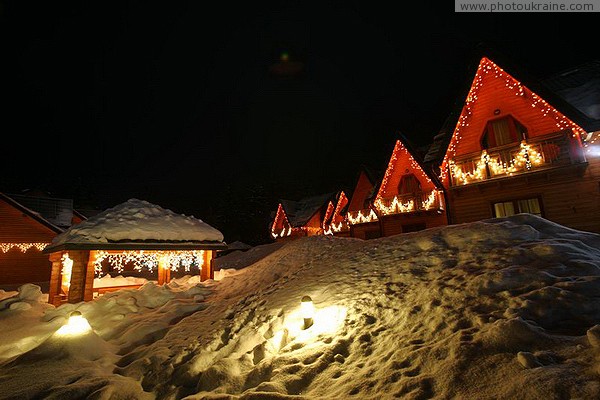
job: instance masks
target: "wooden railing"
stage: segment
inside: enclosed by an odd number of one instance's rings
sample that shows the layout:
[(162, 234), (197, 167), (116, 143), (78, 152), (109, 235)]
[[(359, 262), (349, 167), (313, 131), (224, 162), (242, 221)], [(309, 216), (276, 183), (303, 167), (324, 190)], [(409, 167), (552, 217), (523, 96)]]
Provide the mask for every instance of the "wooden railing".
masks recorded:
[(443, 197), (440, 191), (436, 190), (433, 190), (428, 192), (420, 192), (408, 195), (400, 195), (376, 200), (375, 206), (380, 214), (386, 215), (406, 213), (429, 210), (439, 210), (444, 208)]
[(530, 139), (517, 144), (512, 144), (472, 153), (450, 160), (449, 166), (452, 186), (459, 186), (501, 177), (512, 176), (538, 170), (571, 164), (584, 161), (582, 157), (577, 150), (579, 146), (571, 131), (567, 130), (554, 133), (540, 137)]
[(364, 223), (374, 222), (378, 221), (378, 216), (372, 208), (368, 208), (355, 211), (348, 211), (347, 216), (347, 220), (349, 225), (354, 225)]

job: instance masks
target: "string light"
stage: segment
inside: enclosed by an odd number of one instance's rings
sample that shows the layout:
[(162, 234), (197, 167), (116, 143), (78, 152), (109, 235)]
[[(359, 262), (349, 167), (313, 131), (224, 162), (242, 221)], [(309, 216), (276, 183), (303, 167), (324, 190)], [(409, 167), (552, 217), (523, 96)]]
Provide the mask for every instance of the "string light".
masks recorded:
[(49, 243), (35, 243), (0, 243), (0, 252), (6, 253), (12, 249), (16, 248), (24, 253), (31, 248), (34, 248), (41, 252)]
[(392, 200), (388, 206), (384, 204), (384, 200), (379, 198), (375, 200), (375, 206), (380, 213), (384, 215), (388, 215), (392, 214), (409, 212), (414, 210), (414, 206), (415, 204), (413, 199), (409, 199), (407, 202), (403, 203), (397, 196), (393, 196)]
[(378, 217), (373, 209), (368, 209), (370, 212), (365, 216), (362, 212), (367, 210), (360, 210), (356, 212), (349, 212), (347, 216), (349, 225), (353, 225), (372, 222), (378, 221)]
[(385, 195), (388, 191), (388, 185), (397, 164), (397, 159), (401, 156), (408, 160), (413, 171), (416, 171), (424, 181), (433, 185), (433, 183), (429, 177), (424, 172), (421, 167), (402, 143), (400, 140), (397, 140), (380, 187), (375, 201), (376, 205), (378, 200), (382, 200)]
[[(323, 233), (326, 235), (332, 235), (336, 233), (344, 231), (349, 230), (349, 227), (347, 222), (347, 218), (341, 214), (342, 209), (347, 205), (349, 201), (343, 190), (338, 197), (337, 205), (332, 213), (330, 220), (329, 217), (329, 206), (327, 211), (326, 216), (323, 222)], [(329, 204), (332, 205), (331, 201)]]
[(326, 230), (330, 222), (330, 218), (334, 215), (335, 207), (331, 201), (329, 201), (328, 204), (325, 215), (323, 219), (322, 226), (324, 230)]
[(69, 292), (70, 285), (72, 273), (73, 261), (70, 257), (68, 253), (64, 253), (61, 258), (62, 269), (61, 270), (61, 287), (64, 292), (67, 293)]
[[(478, 99), (478, 94), (483, 84), (484, 77), (489, 74), (494, 74), (494, 78), (504, 80), (504, 86), (508, 89), (513, 91), (515, 95), (520, 97), (530, 102), (532, 108), (539, 110), (542, 117), (549, 117), (553, 118), (556, 126), (559, 130), (565, 130), (570, 129), (573, 137), (582, 140), (587, 132), (583, 129), (546, 102), (546, 101), (523, 85), (509, 74), (490, 60), (484, 57), (481, 60), (464, 105), (456, 125), (445, 155), (440, 168), (440, 178), (442, 182), (447, 183), (448, 176), (447, 169), (450, 165), (450, 161), (456, 154), (457, 145), (462, 138), (462, 130), (469, 126), (470, 119), (473, 114), (473, 105)], [(452, 168), (449, 169), (453, 172)]]
[[(287, 236), (291, 235), (292, 231), (291, 225), (289, 222), (285, 212), (281, 203), (279, 203), (277, 213), (272, 225), (271, 232), (272, 237), (275, 239), (279, 237), (281, 238)], [(279, 226), (282, 226), (281, 231), (277, 232)]]
[(509, 162), (502, 162), (500, 155), (489, 155), (486, 150), (482, 151), (480, 156), (477, 161), (472, 172), (462, 170), (461, 166), (456, 164), (451, 159), (449, 164), (454, 184), (466, 184), (487, 179), (486, 165), (489, 169), (491, 176), (504, 175), (512, 176), (514, 173), (522, 171), (526, 172), (530, 170), (535, 166), (539, 166), (545, 163), (543, 151), (540, 145), (540, 151), (537, 150), (523, 140), (519, 146), (519, 150)]
[(126, 265), (133, 264), (133, 268), (138, 271), (146, 269), (151, 273), (159, 264), (159, 259), (164, 259), (166, 264), (170, 270), (176, 271), (183, 267), (186, 272), (189, 272), (192, 266), (196, 266), (201, 269), (204, 264), (204, 250), (166, 251), (156, 251), (146, 252), (142, 250), (138, 251), (125, 251), (117, 253), (111, 253), (101, 250), (96, 253), (96, 257), (94, 261), (94, 266), (97, 277), (103, 273), (102, 263), (105, 259), (111, 267), (119, 273), (123, 272)]

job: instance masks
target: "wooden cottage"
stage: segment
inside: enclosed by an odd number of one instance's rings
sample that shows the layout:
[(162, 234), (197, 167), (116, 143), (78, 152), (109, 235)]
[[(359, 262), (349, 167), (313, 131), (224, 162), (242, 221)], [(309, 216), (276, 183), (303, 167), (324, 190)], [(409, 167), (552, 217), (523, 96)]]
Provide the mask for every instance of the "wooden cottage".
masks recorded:
[(381, 229), (381, 236), (388, 236), (403, 233), (411, 232), (448, 224), (443, 189), (437, 178), (423, 167), (422, 162), (405, 140), (397, 140), (384, 176), (380, 185), (374, 203), (374, 207), (378, 216)]
[(52, 240), (58, 234), (64, 232), (61, 228), (50, 222), (39, 214), (7, 195), (0, 193), (0, 284), (7, 285), (15, 285), (29, 283), (41, 283), (50, 281), (50, 272), (51, 266), (46, 255), (41, 252)]
[(333, 235), (342, 237), (346, 237), (350, 236), (350, 231), (346, 216), (347, 207), (349, 203), (349, 200), (344, 191), (340, 191), (335, 202), (331, 200), (328, 205), (325, 217), (323, 223), (324, 234), (329, 235)]
[[(553, 105), (487, 58), (482, 57), (455, 126), (440, 168), (440, 178), (448, 194), (451, 223), (461, 223), (522, 213), (532, 213), (569, 227), (600, 233), (600, 203), (599, 198), (600, 160), (587, 150), (593, 137), (582, 125), (581, 113), (552, 95)], [(560, 110), (554, 104), (561, 104)], [(552, 94), (545, 91), (546, 97)]]
[(325, 219), (328, 208), (332, 214), (334, 207), (332, 204), (336, 201), (335, 193), (330, 193), (304, 198), (298, 201), (285, 200), (281, 200), (270, 228), (272, 238), (278, 241), (307, 236), (320, 235), (324, 234), (323, 222)]
[(358, 174), (354, 188), (345, 213), (346, 220), (349, 228), (350, 236), (364, 239), (368, 239), (380, 237), (381, 233), (378, 216), (373, 206), (373, 202), (376, 195), (380, 180), (379, 175), (369, 168), (362, 166)]
[(120, 272), (127, 268), (155, 273), (159, 284), (168, 283), (172, 271), (190, 270), (192, 266), (200, 271), (201, 280), (213, 279), (213, 261), (215, 250), (226, 249), (221, 232), (193, 216), (185, 216), (138, 199), (131, 199), (126, 202), (98, 214), (70, 228), (53, 239), (51, 244), (44, 249), (52, 263), (49, 293), (49, 302), (56, 305), (66, 302), (73, 303), (92, 300), (94, 293), (94, 277), (105, 273)]

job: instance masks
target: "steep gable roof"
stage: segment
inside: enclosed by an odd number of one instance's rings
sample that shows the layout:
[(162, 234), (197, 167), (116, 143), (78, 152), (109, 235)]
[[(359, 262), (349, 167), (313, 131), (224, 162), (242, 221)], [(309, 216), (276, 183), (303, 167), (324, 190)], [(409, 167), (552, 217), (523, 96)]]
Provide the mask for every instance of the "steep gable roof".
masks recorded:
[(411, 151), (412, 146), (407, 138), (400, 134), (400, 138), (397, 140), (385, 173), (377, 194), (377, 199), (384, 198), (389, 190), (390, 181), (396, 176), (402, 173), (398, 171), (398, 166), (401, 162), (408, 166), (422, 179), (436, 188), (441, 188), (441, 185), (435, 176), (434, 176), (423, 167), (422, 161), (416, 154)]
[(0, 199), (38, 222), (58, 234), (63, 232), (63, 229), (53, 224), (44, 218), (38, 213), (26, 207), (18, 202), (12, 198), (0, 192)]
[(541, 84), (548, 88), (585, 115), (588, 120), (581, 123), (583, 128), (589, 131), (596, 130), (600, 130), (600, 60), (595, 60), (560, 72), (542, 80)]
[(293, 227), (302, 227), (323, 207), (327, 205), (329, 201), (334, 200), (335, 202), (335, 193), (328, 193), (304, 198), (298, 201), (286, 200), (281, 200), (280, 204), (281, 204), (289, 223)]
[[(540, 117), (550, 117), (558, 130), (571, 129), (577, 137), (585, 134), (585, 130), (572, 120), (552, 106), (547, 101), (524, 85), (497, 65), (487, 57), (483, 57), (480, 61), (475, 75), (455, 126), (443, 159), (440, 168), (440, 178), (444, 181), (447, 177), (446, 167), (448, 160), (454, 156), (461, 139), (461, 131), (470, 125), (473, 109), (476, 105), (480, 92), (484, 86), (483, 83), (484, 78), (493, 76), (494, 80), (498, 82), (499, 86), (511, 91), (517, 96), (528, 102), (532, 107), (538, 111)], [(570, 108), (573, 115), (581, 116), (581, 113), (572, 110), (573, 108), (563, 104), (563, 108)], [(555, 99), (555, 102), (563, 102)]]

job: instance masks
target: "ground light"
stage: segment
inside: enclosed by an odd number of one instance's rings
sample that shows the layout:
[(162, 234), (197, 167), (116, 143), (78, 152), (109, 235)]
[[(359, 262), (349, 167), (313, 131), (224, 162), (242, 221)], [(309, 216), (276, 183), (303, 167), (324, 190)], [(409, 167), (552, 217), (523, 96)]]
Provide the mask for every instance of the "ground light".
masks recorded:
[(282, 351), (293, 351), (294, 345), (302, 344), (304, 350), (317, 346), (323, 345), (323, 339), (337, 334), (344, 325), (347, 313), (347, 308), (342, 305), (322, 305), (316, 309), (310, 296), (304, 296), (301, 301), (300, 306), (282, 316), (281, 324), (269, 340), (272, 352), (276, 354)]
[(311, 327), (314, 322), (313, 318), (315, 313), (315, 309), (311, 297), (305, 295), (301, 300), (301, 311), (304, 323), (303, 329), (307, 329)]
[(68, 320), (66, 324), (61, 327), (56, 333), (56, 335), (65, 337), (72, 336), (77, 336), (82, 335), (91, 331), (92, 329), (86, 318), (82, 316), (81, 312), (77, 311), (73, 311), (70, 315)]

